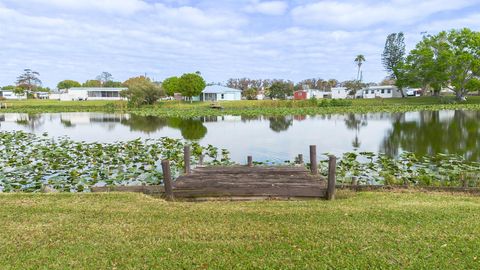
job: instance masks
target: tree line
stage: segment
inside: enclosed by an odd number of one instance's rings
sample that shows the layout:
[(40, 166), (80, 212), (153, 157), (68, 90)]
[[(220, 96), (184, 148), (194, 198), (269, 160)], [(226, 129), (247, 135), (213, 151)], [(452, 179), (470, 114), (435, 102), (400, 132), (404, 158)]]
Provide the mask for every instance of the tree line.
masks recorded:
[(430, 91), (435, 95), (439, 95), (440, 91), (445, 88), (454, 91), (457, 99), (463, 101), (465, 100), (468, 93), (474, 91), (480, 91), (480, 32), (476, 32), (466, 28), (457, 30), (443, 31), (435, 35), (425, 35), (421, 41), (406, 56), (404, 37), (404, 33), (392, 33), (387, 38), (382, 56), (382, 62), (389, 75), (389, 77), (395, 81), (395, 85), (399, 88), (404, 96), (403, 90), (407, 87), (419, 87), (426, 91)]

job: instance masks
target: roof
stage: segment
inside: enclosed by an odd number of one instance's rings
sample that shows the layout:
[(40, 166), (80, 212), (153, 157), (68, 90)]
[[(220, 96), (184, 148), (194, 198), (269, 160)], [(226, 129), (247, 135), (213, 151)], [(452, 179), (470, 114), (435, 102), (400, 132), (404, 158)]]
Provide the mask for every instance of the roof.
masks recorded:
[(74, 88), (70, 88), (69, 91), (113, 91), (111, 92), (126, 90), (129, 88), (117, 88), (99, 87), (72, 87)]
[(227, 87), (219, 85), (208, 85), (210, 86), (206, 86), (206, 88), (201, 92), (204, 93), (213, 93), (218, 94), (232, 92), (239, 92), (241, 93), (243, 91), (236, 89)]
[(368, 90), (373, 89), (371, 90), (376, 89), (388, 89), (388, 88), (392, 89), (397, 87), (393, 85), (382, 85), (380, 86), (370, 86), (364, 89), (370, 89)]

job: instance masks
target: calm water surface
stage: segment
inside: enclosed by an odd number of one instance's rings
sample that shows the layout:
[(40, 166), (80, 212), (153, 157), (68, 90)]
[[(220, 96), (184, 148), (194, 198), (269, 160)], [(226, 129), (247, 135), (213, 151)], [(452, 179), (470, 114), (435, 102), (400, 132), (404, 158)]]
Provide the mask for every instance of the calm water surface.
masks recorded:
[(256, 161), (281, 161), (293, 159), (297, 154), (302, 153), (307, 157), (309, 145), (316, 144), (320, 153), (329, 152), (338, 155), (356, 149), (362, 151), (383, 152), (394, 156), (403, 151), (410, 151), (421, 155), (439, 153), (448, 153), (462, 155), (471, 160), (480, 161), (480, 111), (439, 111), (396, 113), (348, 114), (313, 116), (253, 117), (228, 116), (218, 117), (203, 117), (187, 120), (175, 118), (143, 117), (125, 114), (85, 113), (21, 114), (0, 114), (0, 131), (22, 130), (39, 134), (46, 132), (51, 136), (67, 136), (74, 140), (94, 142), (108, 142), (147, 138), (172, 137), (198, 141), (203, 145), (209, 144), (230, 150), (233, 161), (244, 162), (247, 155), (253, 155)]

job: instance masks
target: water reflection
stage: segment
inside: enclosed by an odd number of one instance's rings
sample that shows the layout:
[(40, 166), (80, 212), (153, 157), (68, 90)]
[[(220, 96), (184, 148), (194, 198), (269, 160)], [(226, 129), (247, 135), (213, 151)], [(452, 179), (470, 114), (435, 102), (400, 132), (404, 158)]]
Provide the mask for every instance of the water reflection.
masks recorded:
[(412, 113), (396, 114), (392, 118), (392, 128), (387, 132), (381, 145), (381, 150), (386, 153), (393, 156), (398, 154), (402, 150), (413, 152), (419, 155), (431, 155), (437, 153), (459, 154), (470, 160), (480, 160), (480, 112), (476, 111), (425, 111), (413, 114)]
[(384, 152), (392, 156), (396, 156), (403, 151), (408, 151), (423, 155), (442, 153), (460, 154), (471, 160), (480, 160), (480, 112), (472, 111), (427, 111), (423, 112), (358, 114), (306, 116), (302, 115), (290, 116), (241, 116), (202, 117), (189, 119), (131, 115), (124, 114), (83, 113), (31, 114), (0, 114), (0, 130), (22, 130), (39, 134), (46, 132), (53, 136), (68, 136), (75, 140), (97, 141), (106, 142), (165, 136), (199, 141), (203, 144), (210, 144), (230, 150), (235, 160), (241, 162), (248, 155), (252, 154), (260, 160), (265, 159), (282, 161), (291, 158), (300, 153), (308, 156), (308, 145), (315, 143), (322, 152), (330, 152), (338, 155), (356, 149), (361, 151)]
[(366, 127), (368, 124), (367, 115), (357, 114), (351, 113), (346, 115), (345, 120), (345, 124), (347, 128), (347, 129), (354, 130), (355, 132), (355, 137), (352, 142), (352, 147), (356, 149), (360, 148), (361, 146), (361, 142), (359, 138), (359, 132), (362, 127)]
[(121, 120), (120, 123), (123, 125), (130, 127), (131, 132), (132, 131), (141, 131), (148, 134), (158, 131), (167, 126), (167, 119), (153, 116), (144, 116), (132, 115), (129, 117)]
[(269, 121), (270, 123), (269, 125), (271, 130), (278, 133), (283, 131), (287, 131), (289, 128), (289, 127), (293, 125), (293, 117), (289, 116), (278, 116), (274, 117), (269, 117)]

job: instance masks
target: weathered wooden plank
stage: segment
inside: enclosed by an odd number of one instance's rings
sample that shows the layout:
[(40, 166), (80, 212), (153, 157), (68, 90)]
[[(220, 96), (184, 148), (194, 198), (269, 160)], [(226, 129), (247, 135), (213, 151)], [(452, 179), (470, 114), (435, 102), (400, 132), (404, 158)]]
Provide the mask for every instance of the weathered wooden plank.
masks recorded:
[(174, 189), (174, 194), (176, 198), (204, 197), (217, 197), (240, 196), (263, 196), (286, 197), (325, 197), (326, 193), (326, 189), (297, 188), (266, 188), (262, 187), (258, 188), (233, 188), (229, 189), (212, 187), (207, 187), (203, 188), (200, 188), (188, 190), (186, 189)]

